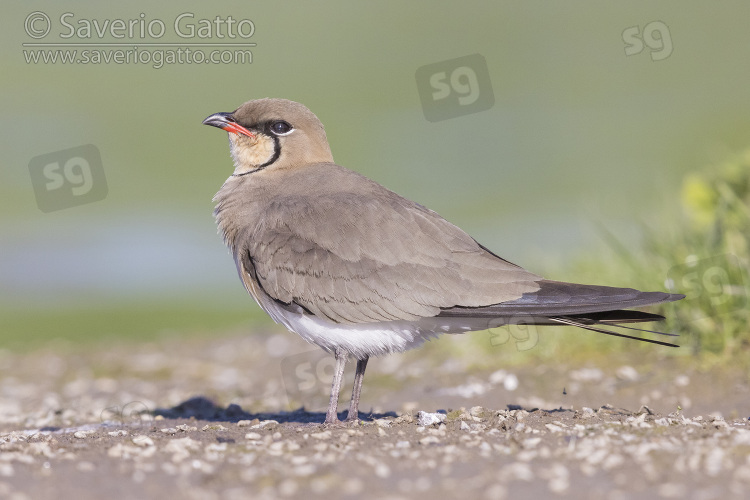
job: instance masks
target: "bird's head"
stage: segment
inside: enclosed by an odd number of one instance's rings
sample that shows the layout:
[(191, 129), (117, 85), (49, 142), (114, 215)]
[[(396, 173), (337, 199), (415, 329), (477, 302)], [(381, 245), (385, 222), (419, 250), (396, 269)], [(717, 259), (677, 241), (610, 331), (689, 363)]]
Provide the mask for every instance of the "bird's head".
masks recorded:
[(265, 98), (246, 102), (234, 111), (216, 113), (204, 119), (203, 124), (214, 126), (229, 132), (230, 151), (235, 165), (234, 176), (241, 176), (272, 168), (295, 168), (310, 164), (333, 161), (323, 126), (319, 119), (304, 105), (289, 100)]

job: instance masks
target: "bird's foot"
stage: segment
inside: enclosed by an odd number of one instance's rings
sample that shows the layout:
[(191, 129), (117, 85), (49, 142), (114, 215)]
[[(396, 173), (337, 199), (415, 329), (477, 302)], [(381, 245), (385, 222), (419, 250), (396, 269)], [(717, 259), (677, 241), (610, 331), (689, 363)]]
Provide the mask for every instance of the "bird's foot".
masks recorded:
[(343, 422), (339, 418), (337, 412), (327, 412), (325, 420), (323, 425), (327, 427), (339, 427), (343, 425)]
[(332, 417), (326, 416), (323, 426), (332, 428), (343, 427), (358, 426), (360, 421), (357, 414), (350, 417), (349, 416), (343, 420), (340, 420), (337, 415)]
[(335, 419), (329, 419), (327, 417), (323, 425), (326, 428), (339, 428), (346, 427), (348, 423), (347, 421), (342, 421), (337, 418)]
[(333, 418), (329, 418), (327, 417), (324, 422), (325, 427), (326, 426), (335, 426), (341, 424), (341, 422), (337, 417)]

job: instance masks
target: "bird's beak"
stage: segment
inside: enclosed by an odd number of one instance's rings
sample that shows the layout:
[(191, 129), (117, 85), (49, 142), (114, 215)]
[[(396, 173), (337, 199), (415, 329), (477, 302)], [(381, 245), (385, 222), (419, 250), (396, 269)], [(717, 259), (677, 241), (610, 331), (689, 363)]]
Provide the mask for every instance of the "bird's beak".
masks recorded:
[(255, 134), (238, 124), (234, 119), (232, 113), (225, 112), (221, 112), (211, 115), (202, 121), (203, 124), (220, 128), (228, 132), (231, 132), (237, 134), (242, 134), (255, 139)]

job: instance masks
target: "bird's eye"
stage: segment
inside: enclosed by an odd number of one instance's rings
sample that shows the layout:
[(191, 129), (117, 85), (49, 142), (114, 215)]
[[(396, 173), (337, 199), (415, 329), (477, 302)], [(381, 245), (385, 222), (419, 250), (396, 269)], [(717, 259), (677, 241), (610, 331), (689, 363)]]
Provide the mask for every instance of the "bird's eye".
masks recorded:
[(286, 135), (290, 133), (294, 130), (292, 126), (287, 122), (282, 120), (283, 121), (277, 121), (272, 123), (270, 127), (271, 132), (277, 135), (281, 136)]

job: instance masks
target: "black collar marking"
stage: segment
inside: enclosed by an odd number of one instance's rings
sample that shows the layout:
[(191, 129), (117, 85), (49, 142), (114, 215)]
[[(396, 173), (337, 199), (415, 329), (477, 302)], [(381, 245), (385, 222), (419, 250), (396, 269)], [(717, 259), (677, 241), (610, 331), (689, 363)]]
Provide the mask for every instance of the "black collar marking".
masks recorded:
[(280, 156), (281, 152), (281, 147), (279, 138), (275, 135), (271, 134), (267, 135), (274, 140), (274, 153), (268, 161), (254, 169), (250, 171), (244, 173), (238, 174), (233, 174), (231, 175), (237, 177), (252, 174), (264, 169), (272, 164), (277, 161)]

